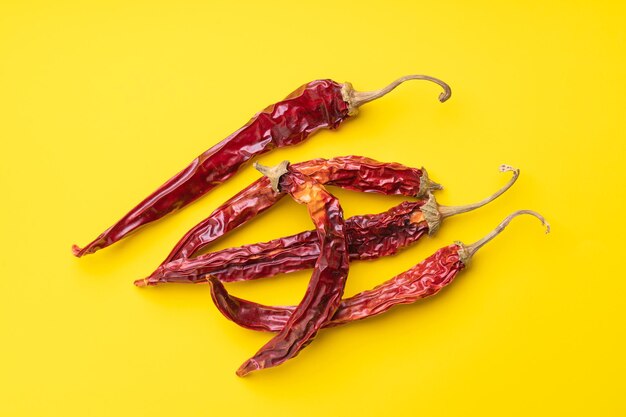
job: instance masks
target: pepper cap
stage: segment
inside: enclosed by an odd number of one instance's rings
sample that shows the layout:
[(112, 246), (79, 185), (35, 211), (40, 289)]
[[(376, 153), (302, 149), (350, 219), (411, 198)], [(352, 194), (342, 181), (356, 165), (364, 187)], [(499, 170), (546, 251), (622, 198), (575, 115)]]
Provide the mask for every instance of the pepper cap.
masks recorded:
[(288, 171), (289, 161), (285, 160), (275, 166), (271, 167), (266, 166), (255, 162), (253, 165), (255, 169), (256, 169), (269, 179), (272, 188), (276, 193), (280, 192), (279, 187), (279, 181), (282, 175), (286, 174)]

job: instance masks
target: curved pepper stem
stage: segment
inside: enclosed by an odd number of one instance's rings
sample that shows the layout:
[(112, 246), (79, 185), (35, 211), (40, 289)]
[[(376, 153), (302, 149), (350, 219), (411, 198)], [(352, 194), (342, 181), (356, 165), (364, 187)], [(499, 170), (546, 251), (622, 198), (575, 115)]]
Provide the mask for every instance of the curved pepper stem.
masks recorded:
[(426, 80), (437, 84), (442, 87), (444, 91), (439, 96), (439, 101), (443, 103), (451, 97), (451, 89), (448, 84), (436, 78), (425, 75), (407, 75), (394, 81), (387, 86), (379, 90), (363, 92), (355, 91), (349, 83), (344, 84), (346, 97), (352, 111), (354, 111), (359, 107), (369, 102), (377, 99), (385, 95), (406, 81), (413, 80)]
[(487, 204), (499, 197), (511, 187), (517, 180), (520, 174), (520, 170), (508, 165), (503, 164), (499, 168), (500, 172), (513, 172), (513, 175), (509, 182), (495, 193), (488, 197), (480, 201), (470, 204), (458, 206), (439, 206), (438, 211), (442, 218), (448, 217), (474, 210)]
[(435, 234), (439, 229), (442, 220), (448, 217), (474, 210), (483, 206), (489, 203), (497, 198), (510, 188), (517, 180), (519, 176), (519, 170), (508, 165), (501, 165), (499, 169), (503, 172), (513, 171), (513, 176), (506, 185), (500, 188), (497, 192), (482, 200), (471, 204), (459, 206), (447, 206), (439, 205), (432, 194), (429, 194), (428, 200), (424, 203), (420, 209), (429, 228), (429, 235)]
[(550, 226), (543, 216), (536, 212), (531, 210), (518, 210), (507, 217), (490, 233), (476, 242), (470, 245), (460, 245), (463, 249), (463, 262), (466, 263), (479, 249), (498, 235), (504, 230), (515, 217), (525, 214), (534, 216), (539, 219), (546, 229), (546, 234), (550, 232)]

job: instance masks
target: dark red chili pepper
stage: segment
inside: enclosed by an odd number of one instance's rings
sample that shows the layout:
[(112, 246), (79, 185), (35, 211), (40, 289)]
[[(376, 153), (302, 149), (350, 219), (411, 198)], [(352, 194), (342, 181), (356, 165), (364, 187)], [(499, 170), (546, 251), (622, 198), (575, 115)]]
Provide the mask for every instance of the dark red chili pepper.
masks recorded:
[[(513, 218), (521, 214), (529, 214), (539, 218), (546, 228), (546, 234), (551, 228), (540, 214), (527, 210), (520, 210), (510, 215), (490, 234), (471, 245), (465, 245), (459, 242), (442, 248), (415, 266), (372, 289), (343, 300), (332, 319), (323, 326), (332, 327), (378, 315), (397, 305), (413, 303), (422, 298), (434, 295), (450, 283), (465, 266), (478, 249), (497, 235), (508, 225)], [(295, 307), (277, 307), (261, 305), (229, 295), (223, 285), (217, 278), (211, 277), (210, 281), (213, 301), (222, 314), (240, 326), (255, 330), (277, 332), (284, 328)]]
[[(356, 191), (381, 193), (388, 195), (400, 195), (421, 197), (436, 189), (441, 189), (440, 185), (430, 180), (425, 169), (412, 168), (396, 163), (384, 163), (360, 156), (347, 156), (329, 159), (317, 159), (291, 165), (293, 169), (310, 176), (318, 182)], [(214, 241), (228, 232), (246, 223), (278, 202), (286, 194), (272, 190), (268, 177), (264, 177), (256, 181), (220, 206), (209, 217), (202, 221), (185, 234), (162, 263), (165, 264), (178, 258), (188, 258), (205, 249)]]
[[(159, 267), (150, 277), (135, 281), (136, 286), (156, 285), (168, 282), (189, 283), (206, 283), (206, 276), (210, 274), (228, 282), (254, 279), (313, 267), (320, 253), (320, 245), (315, 231), (306, 231), (301, 233), (263, 243), (252, 244), (205, 254), (192, 258), (178, 258)], [(426, 200), (413, 202), (404, 202), (388, 211), (376, 215), (356, 216), (346, 220), (346, 237), (350, 259), (368, 259), (394, 253), (398, 247), (408, 245), (429, 230), (419, 210)]]
[(242, 365), (237, 371), (237, 375), (242, 376), (256, 370), (276, 366), (297, 355), (299, 351), (312, 341), (318, 331), (334, 314), (341, 300), (348, 272), (349, 262), (345, 234), (345, 224), (341, 207), (337, 199), (325, 190), (323, 186), (310, 178), (281, 164), (273, 169), (256, 165), (261, 172), (270, 177), (279, 189), (289, 193), (298, 203), (306, 205), (310, 216), (314, 224), (320, 244), (320, 253), (304, 297), (278, 334)]
[(317, 130), (324, 128), (334, 129), (349, 116), (356, 114), (358, 107), (386, 94), (402, 82), (413, 79), (427, 80), (437, 83), (446, 91), (439, 96), (441, 102), (447, 100), (451, 93), (450, 88), (440, 80), (431, 77), (419, 75), (410, 75), (397, 80), (382, 90), (370, 92), (356, 92), (349, 83), (340, 84), (331, 80), (317, 80), (302, 86), (281, 101), (268, 107), (256, 115), (243, 127), (193, 160), (191, 164), (160, 187), (97, 238), (82, 249), (75, 245), (72, 247), (74, 255), (81, 256), (95, 252), (114, 243), (140, 227), (162, 217), (187, 205), (235, 174), (239, 167), (252, 158), (276, 148), (300, 143)]
[[(241, 281), (273, 276), (277, 274), (312, 268), (319, 254), (319, 242), (314, 231), (307, 231), (302, 233), (266, 242), (231, 248), (198, 256), (190, 259), (178, 258), (163, 265), (149, 277), (135, 282), (137, 286), (156, 285), (167, 282), (192, 283), (206, 282), (207, 275), (211, 275), (225, 282)], [(519, 175), (519, 171), (503, 164), (501, 171), (513, 171), (513, 176), (507, 184), (491, 196), (473, 204), (456, 207), (438, 206), (431, 193), (427, 199), (415, 202), (404, 202), (383, 213), (374, 215), (356, 216), (346, 220), (346, 239), (351, 260), (366, 260), (391, 255), (421, 238), (424, 233), (432, 234), (436, 232), (442, 219), (481, 207), (501, 195), (515, 183)]]

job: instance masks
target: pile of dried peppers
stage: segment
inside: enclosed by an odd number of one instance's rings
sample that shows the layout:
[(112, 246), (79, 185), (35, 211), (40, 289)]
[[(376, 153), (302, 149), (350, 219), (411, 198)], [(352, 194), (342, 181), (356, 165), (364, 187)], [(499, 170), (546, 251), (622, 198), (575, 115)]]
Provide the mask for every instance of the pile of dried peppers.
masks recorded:
[[(523, 214), (535, 216), (549, 229), (545, 219), (535, 211), (523, 210), (512, 213), (490, 233), (475, 243), (468, 245), (457, 242), (442, 248), (410, 269), (369, 290), (347, 298), (342, 298), (350, 264), (354, 260), (370, 260), (394, 254), (428, 234), (434, 235), (445, 218), (482, 207), (501, 195), (515, 183), (520, 171), (504, 164), (499, 171), (512, 173), (510, 180), (491, 195), (475, 203), (458, 206), (438, 206), (432, 192), (442, 187), (429, 178), (426, 170), (352, 155), (329, 159), (316, 159), (291, 165), (286, 161), (272, 168), (254, 164), (263, 176), (227, 201), (183, 236), (164, 260), (148, 277), (134, 281), (137, 286), (152, 286), (168, 283), (209, 283), (213, 302), (224, 316), (245, 328), (273, 332), (277, 334), (237, 370), (237, 375), (243, 376), (253, 371), (276, 366), (295, 356), (310, 343), (321, 328), (335, 326), (380, 314), (399, 304), (408, 304), (435, 294), (453, 280), (479, 248), (501, 232), (514, 217)], [(442, 103), (452, 95), (449, 85), (435, 78), (422, 75), (410, 75), (400, 78), (379, 91), (356, 92), (349, 83), (340, 84), (331, 80), (317, 80), (303, 85), (281, 101), (267, 107), (236, 132), (203, 153), (85, 247), (73, 246), (73, 253), (79, 257), (109, 246), (145, 225), (185, 206), (235, 174), (240, 167), (255, 156), (276, 148), (299, 143), (321, 128), (335, 129), (346, 119), (357, 114), (359, 107), (386, 94), (407, 80), (428, 80), (444, 88), (439, 98)], [(211, 243), (270, 208), (286, 195), (307, 208), (315, 229), (273, 240), (206, 253)], [(256, 279), (311, 268), (313, 272), (303, 298), (297, 306), (266, 306), (231, 296), (221, 283)], [(339, 201), (325, 187), (329, 185), (357, 191), (406, 196), (412, 199), (381, 213), (345, 218)]]

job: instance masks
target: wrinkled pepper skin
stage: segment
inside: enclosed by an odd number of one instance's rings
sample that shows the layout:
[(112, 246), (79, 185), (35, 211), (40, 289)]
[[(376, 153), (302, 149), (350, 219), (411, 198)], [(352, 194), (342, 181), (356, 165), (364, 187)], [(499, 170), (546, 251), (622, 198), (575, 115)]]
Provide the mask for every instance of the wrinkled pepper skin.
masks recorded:
[(73, 253), (78, 257), (93, 253), (114, 243), (141, 227), (185, 206), (198, 198), (236, 173), (243, 164), (252, 158), (278, 147), (284, 147), (300, 143), (317, 130), (324, 128), (333, 129), (348, 117), (348, 105), (341, 96), (342, 85), (331, 80), (317, 80), (302, 86), (281, 101), (268, 107), (253, 117), (246, 125), (193, 160), (191, 164), (174, 176), (145, 199), (107, 230), (82, 249), (74, 244)]
[(345, 223), (341, 207), (337, 199), (325, 190), (323, 186), (304, 175), (292, 169), (280, 177), (280, 189), (290, 194), (298, 203), (306, 205), (315, 228), (320, 245), (320, 253), (303, 299), (293, 312), (277, 335), (266, 344), (251, 358), (245, 362), (237, 371), (237, 376), (244, 376), (250, 372), (278, 365), (295, 356), (312, 341), (318, 331), (334, 314), (340, 303), (348, 273), (349, 262), (345, 231)]
[[(312, 267), (319, 250), (313, 232), (305, 232), (268, 242), (227, 249), (190, 258), (188, 254), (200, 247), (204, 248), (210, 240), (203, 237), (211, 234), (211, 228), (201, 224), (199, 229), (193, 230), (182, 240), (170, 256), (171, 262), (163, 263), (150, 277), (134, 282), (139, 286), (157, 285), (166, 282), (196, 283), (205, 281), (206, 275), (211, 275), (225, 282), (255, 279)], [(476, 202), (459, 206), (439, 206), (429, 190), (439, 186), (429, 180), (423, 170), (419, 188), (427, 191), (427, 198), (415, 203), (405, 202), (384, 213), (374, 215), (356, 216), (346, 221), (346, 236), (351, 260), (373, 259), (394, 254), (400, 249), (415, 242), (426, 232), (433, 234), (437, 232), (443, 219), (477, 209), (484, 206), (505, 193), (519, 179), (519, 170), (503, 164), (500, 168), (501, 172), (513, 172), (511, 179), (493, 194)], [(359, 188), (365, 188), (367, 184), (361, 184), (364, 178), (369, 178), (372, 184), (393, 185), (386, 178), (398, 178), (407, 173), (406, 169), (396, 164), (385, 164), (379, 171), (371, 161), (363, 165), (367, 170), (361, 168), (348, 171), (343, 165), (341, 170), (311, 170), (320, 180), (333, 184), (346, 177), (351, 177), (348, 183), (359, 184)], [(405, 191), (413, 192), (418, 185), (415, 171), (403, 176), (412, 186)], [(387, 193), (399, 191), (395, 189), (383, 189)], [(307, 170), (307, 166), (294, 168), (300, 171)], [(332, 164), (322, 164), (326, 169)]]
[[(413, 303), (420, 299), (434, 295), (453, 281), (456, 276), (465, 266), (459, 254), (461, 246), (454, 244), (440, 249), (432, 255), (412, 268), (400, 274), (370, 290), (365, 291), (343, 300), (331, 320), (325, 323), (323, 327), (332, 327), (363, 319), (384, 313), (396, 305)], [(295, 310), (293, 306), (282, 307), (266, 306), (229, 295), (221, 282), (215, 278), (209, 278), (213, 300), (218, 309), (224, 316), (242, 327), (254, 330), (274, 332), (279, 332), (284, 328)]]
[[(338, 186), (342, 188), (356, 191), (378, 193), (388, 195), (399, 195), (419, 197), (440, 186), (430, 181), (425, 170), (408, 167), (397, 163), (384, 163), (368, 158), (353, 155), (328, 159), (317, 159), (291, 165), (291, 169), (304, 173), (322, 184)], [(246, 223), (275, 204), (286, 195), (282, 192), (274, 192), (267, 177), (262, 177), (217, 208), (214, 212), (187, 232), (161, 264), (164, 265), (178, 258), (190, 258), (207, 247), (221, 236)], [(157, 282), (158, 269), (148, 279), (152, 282)]]
[[(147, 279), (139, 280), (134, 283), (139, 286), (156, 285), (167, 282), (188, 283), (206, 283), (208, 274), (224, 282), (242, 281), (274, 276), (278, 274), (313, 268), (320, 253), (320, 245), (315, 231), (306, 231), (301, 233), (267, 242), (247, 245), (205, 254), (189, 259), (179, 258), (163, 265)], [(425, 200), (413, 202), (404, 202), (383, 213), (372, 215), (361, 215), (352, 217), (346, 220), (346, 238), (350, 260), (369, 260), (395, 254), (401, 249), (419, 240), (429, 229), (420, 210)]]
[(316, 159), (291, 165), (294, 169), (312, 178), (322, 184), (336, 186), (344, 189), (361, 192), (377, 193), (387, 195), (400, 195), (416, 197), (425, 196), (429, 191), (441, 188), (439, 184), (430, 181), (424, 168), (414, 168), (393, 162), (380, 162), (370, 158), (353, 155), (338, 157), (327, 159)]

